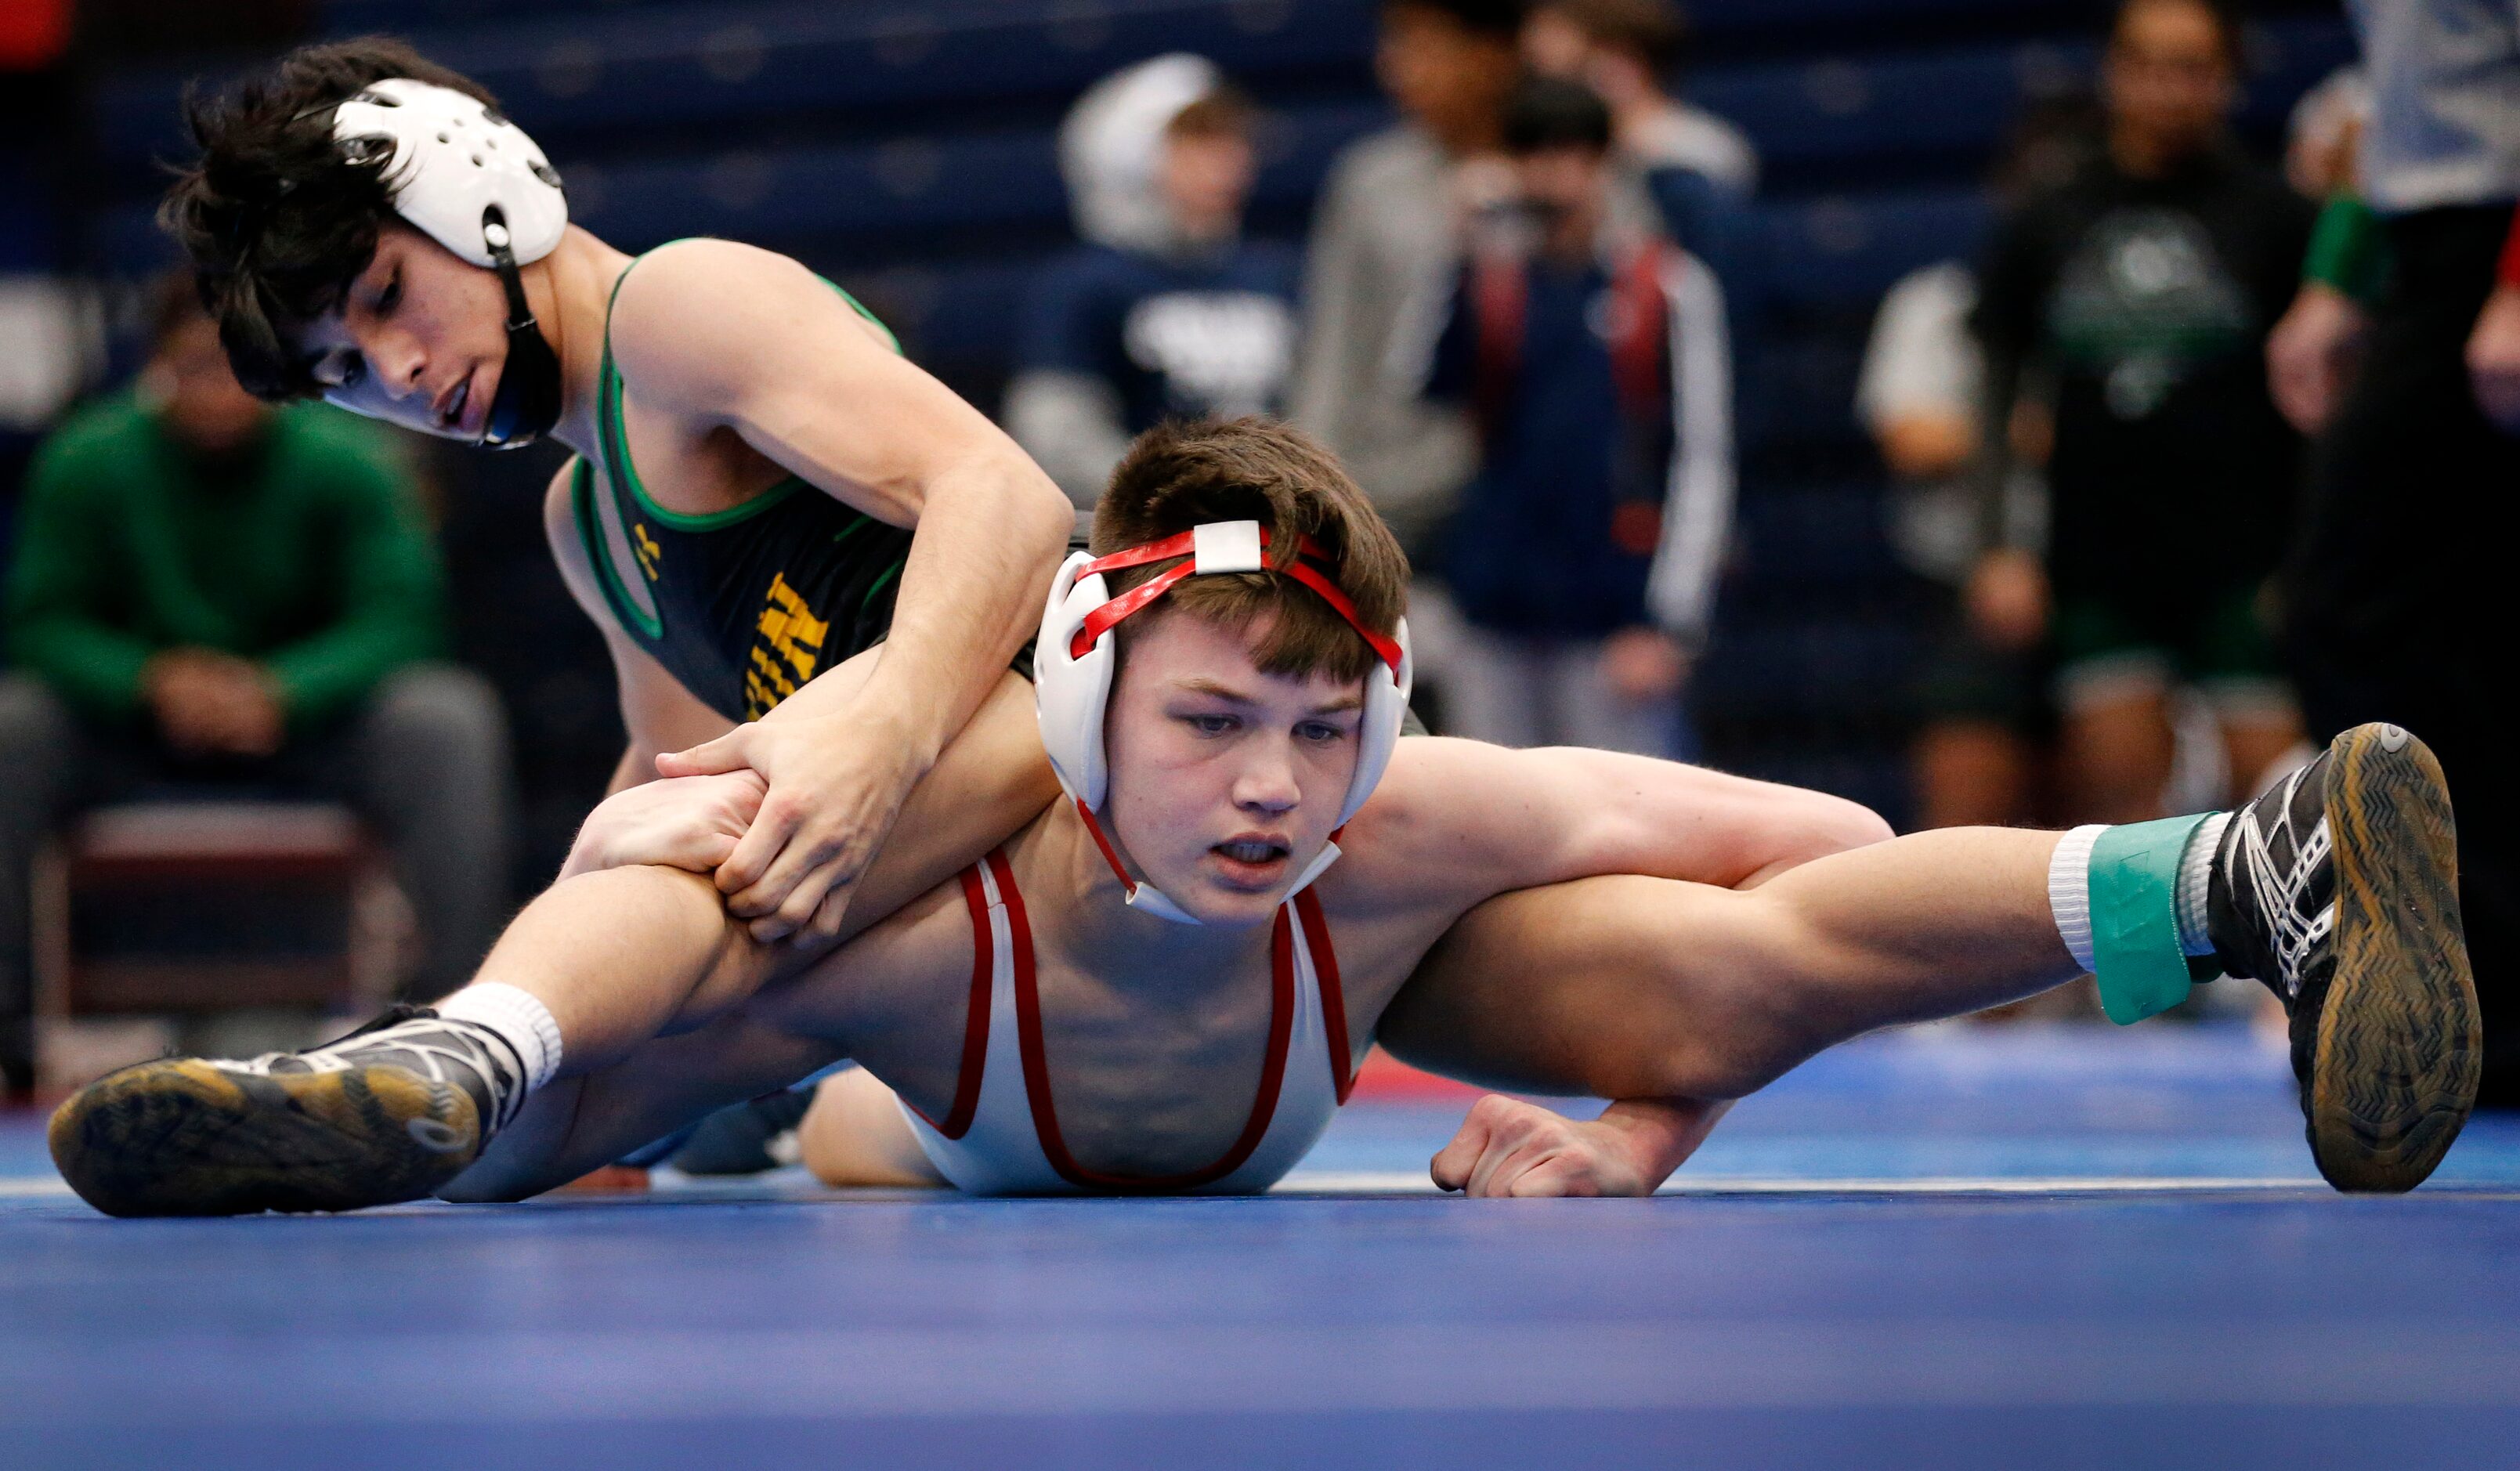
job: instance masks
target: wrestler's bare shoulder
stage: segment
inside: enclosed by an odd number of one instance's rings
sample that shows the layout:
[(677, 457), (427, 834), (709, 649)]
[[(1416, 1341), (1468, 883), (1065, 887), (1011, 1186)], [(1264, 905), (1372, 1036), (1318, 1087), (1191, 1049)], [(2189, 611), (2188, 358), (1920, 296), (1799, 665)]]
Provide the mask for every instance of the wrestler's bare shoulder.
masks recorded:
[(790, 257), (736, 241), (699, 238), (671, 243), (643, 255), (621, 282), (611, 306), (610, 346), (625, 378), (668, 396), (707, 402), (758, 364), (763, 354), (776, 358), (787, 344), (811, 342), (827, 351), (845, 343), (879, 348), (867, 324), (807, 268)]
[(1547, 825), (1530, 799), (1530, 769), (1538, 753), (1512, 750), (1483, 742), (1446, 737), (1410, 737), (1399, 740), (1385, 777), (1339, 839), (1346, 856), (1336, 870), (1338, 892), (1347, 903), (1366, 910), (1466, 909), (1523, 876), (1517, 833), (1528, 834), (1535, 821)]

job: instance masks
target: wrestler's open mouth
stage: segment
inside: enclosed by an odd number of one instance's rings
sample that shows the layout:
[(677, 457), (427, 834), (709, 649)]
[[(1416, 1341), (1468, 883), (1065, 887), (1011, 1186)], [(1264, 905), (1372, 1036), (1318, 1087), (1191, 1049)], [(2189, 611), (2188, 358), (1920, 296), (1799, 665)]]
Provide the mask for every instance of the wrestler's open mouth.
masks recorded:
[(438, 427), (443, 431), (454, 431), (462, 423), (472, 388), (472, 381), (469, 378), (457, 387), (453, 394), (437, 412)]
[(1217, 860), (1223, 881), (1230, 887), (1264, 889), (1278, 880), (1291, 852), (1291, 845), (1283, 839), (1266, 835), (1246, 834), (1213, 845), (1210, 850)]

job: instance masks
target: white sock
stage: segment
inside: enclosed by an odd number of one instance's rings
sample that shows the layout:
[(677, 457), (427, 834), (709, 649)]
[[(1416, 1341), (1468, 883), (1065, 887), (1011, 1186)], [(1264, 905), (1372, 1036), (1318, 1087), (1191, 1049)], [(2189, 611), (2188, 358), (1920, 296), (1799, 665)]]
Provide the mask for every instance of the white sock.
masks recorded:
[(552, 1081), (563, 1056), (563, 1042), (554, 1017), (539, 1000), (518, 988), (499, 982), (475, 982), (436, 1004), (434, 1008), (444, 1019), (464, 1021), (492, 1031), (516, 1052), (525, 1072), (524, 1091), (529, 1093)]
[(2102, 824), (2073, 828), (2062, 836), (2052, 854), (2048, 876), (2048, 892), (2052, 914), (2065, 948), (2085, 973), (2095, 970), (2096, 963), (2089, 896), (2089, 866), (2094, 843), (2106, 827)]
[(2190, 957), (2210, 956), (2215, 950), (2208, 931), (2208, 897), (2212, 864), (2233, 813), (2225, 812), (2208, 817), (2191, 835), (2183, 852), (2174, 890), (2179, 934), (2183, 954)]

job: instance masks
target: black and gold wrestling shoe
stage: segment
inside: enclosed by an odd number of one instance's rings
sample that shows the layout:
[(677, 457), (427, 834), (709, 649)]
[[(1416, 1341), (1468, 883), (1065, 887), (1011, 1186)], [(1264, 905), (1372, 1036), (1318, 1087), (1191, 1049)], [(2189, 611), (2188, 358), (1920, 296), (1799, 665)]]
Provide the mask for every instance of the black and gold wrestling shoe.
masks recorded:
[(2207, 917), (2217, 958), (2230, 975), (2259, 979), (2283, 1000), (2290, 1017), (2291, 1053), (2312, 1150), (2322, 1176), (2342, 1191), (2408, 1191), (2428, 1177), (2459, 1133), (2476, 1100), (2482, 1064), (2481, 1024), (2460, 916), (2452, 813), (2443, 773), (2430, 748), (2402, 728), (2372, 723), (2340, 734), (2321, 756), (2232, 816), (2213, 861)]
[(88, 1086), (61, 1106), (50, 1121), (49, 1141), (56, 1166), (77, 1193), (95, 1208), (113, 1216), (219, 1216), (270, 1212), (340, 1211), (419, 1199), (443, 1186), (478, 1156), (500, 1098), (517, 1096), (518, 1062), (475, 1029), (440, 1020), (427, 1010), (402, 1008), (324, 1048), (241, 1061), (178, 1058), (128, 1067)]

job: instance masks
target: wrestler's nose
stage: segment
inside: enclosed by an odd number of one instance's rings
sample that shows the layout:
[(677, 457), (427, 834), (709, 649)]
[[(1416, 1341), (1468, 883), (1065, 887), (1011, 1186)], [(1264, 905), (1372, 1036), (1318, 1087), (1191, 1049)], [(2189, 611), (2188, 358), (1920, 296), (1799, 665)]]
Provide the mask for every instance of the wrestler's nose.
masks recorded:
[(379, 333), (362, 349), (380, 384), (392, 399), (400, 401), (423, 389), (427, 366), (427, 354), (415, 337), (407, 333)]
[(1234, 800), (1241, 810), (1278, 815), (1294, 808), (1300, 797), (1294, 750), (1290, 740), (1256, 741), (1243, 769), (1238, 776)]

